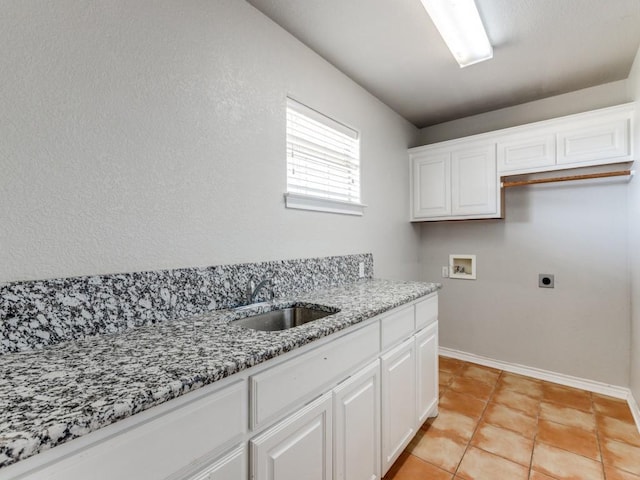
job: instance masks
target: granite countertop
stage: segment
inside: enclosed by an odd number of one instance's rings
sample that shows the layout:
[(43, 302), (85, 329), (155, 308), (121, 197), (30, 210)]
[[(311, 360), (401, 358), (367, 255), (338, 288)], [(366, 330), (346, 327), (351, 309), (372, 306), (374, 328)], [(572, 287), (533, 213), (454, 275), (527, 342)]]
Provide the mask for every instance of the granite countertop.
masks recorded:
[(243, 313), (224, 310), (137, 328), (120, 334), (98, 336), (59, 344), (36, 351), (0, 355), (0, 468), (81, 436), (193, 390), (224, 378), (437, 290), (441, 287), (435, 283), (394, 281), (373, 279), (298, 295), (293, 299), (278, 299), (275, 303), (285, 306), (293, 301), (338, 308), (341, 312), (292, 329), (275, 332), (256, 331), (230, 325), (230, 321), (241, 317)]

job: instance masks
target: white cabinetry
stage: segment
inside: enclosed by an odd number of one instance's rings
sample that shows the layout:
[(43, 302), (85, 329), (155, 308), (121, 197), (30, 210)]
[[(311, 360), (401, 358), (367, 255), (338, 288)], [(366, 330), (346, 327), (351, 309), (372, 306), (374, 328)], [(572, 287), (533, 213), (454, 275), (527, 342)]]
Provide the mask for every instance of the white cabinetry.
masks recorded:
[(297, 480), (302, 478), (312, 480), (380, 480), (380, 360), (375, 361), (341, 383), (336, 388), (320, 397), (250, 441), (252, 480)]
[(378, 325), (371, 324), (320, 347), (301, 354), (294, 360), (282, 363), (250, 377), (251, 426), (254, 431), (295, 408), (317, 395), (322, 387), (330, 388), (335, 382), (343, 379), (364, 363), (378, 355), (380, 347), (380, 333)]
[(236, 448), (228, 454), (222, 457), (209, 467), (194, 476), (189, 478), (189, 480), (235, 480), (247, 478), (247, 454), (245, 445), (243, 444)]
[(252, 480), (332, 480), (332, 392), (323, 395), (294, 414), (268, 430), (251, 441)]
[(564, 127), (558, 129), (557, 138), (557, 165), (564, 165), (589, 163), (603, 159), (609, 162), (616, 161), (633, 160), (630, 156), (631, 151), (630, 144), (630, 116), (623, 112), (612, 112), (611, 114), (586, 118), (572, 123), (572, 125)]
[(497, 144), (498, 169), (501, 174), (506, 175), (522, 174), (623, 162), (633, 160), (630, 134), (633, 117), (633, 108), (628, 104), (507, 129), (492, 133)]
[[(0, 470), (0, 478), (27, 480), (39, 480), (45, 478), (49, 480), (111, 480), (117, 478), (134, 478), (138, 480), (179, 479), (191, 477), (194, 466), (217, 461), (231, 446), (242, 441), (247, 428), (247, 385), (244, 379), (222, 387), (215, 385), (201, 389), (190, 396), (185, 396), (116, 423), (70, 443), (40, 454), (14, 466), (27, 469), (20, 473), (10, 473), (5, 477), (5, 470)], [(32, 461), (36, 468), (28, 468)], [(225, 476), (212, 476), (216, 480)], [(228, 465), (227, 472), (234, 468)]]
[(451, 175), (452, 183), (451, 192), (452, 198), (451, 215), (457, 217), (477, 218), (500, 217), (500, 210), (498, 202), (499, 194), (499, 188), (496, 170), (495, 146), (491, 144), (482, 144), (480, 145), (473, 145), (453, 150), (451, 154)]
[(450, 153), (429, 154), (429, 151), (412, 156), (412, 174), (413, 178), (412, 187), (412, 215), (413, 219), (425, 218), (445, 217), (451, 215), (451, 182)]
[[(252, 411), (256, 419), (270, 419), (281, 414), (283, 406), (288, 408), (318, 393), (329, 392), (251, 440), (251, 480), (286, 480), (295, 478), (349, 480), (379, 480), (397, 459), (426, 418), (437, 413), (438, 384), (437, 371), (437, 294), (408, 305), (396, 308), (351, 334), (250, 377)], [(375, 356), (375, 361), (353, 373), (355, 365)], [(332, 390), (319, 390), (321, 385), (329, 383), (334, 379)], [(333, 397), (332, 407), (322, 400), (330, 393)], [(333, 420), (332, 438), (326, 420), (332, 416)], [(327, 461), (332, 461), (332, 470), (326, 469)], [(327, 449), (334, 448), (331, 460)], [(263, 420), (252, 424), (262, 425)]]
[[(412, 327), (408, 329), (408, 309), (401, 309), (381, 319), (383, 350), (392, 343), (387, 340), (394, 338), (393, 346), (381, 356), (382, 420), (382, 474), (384, 475), (399, 456), (420, 427), (428, 417), (437, 415), (438, 397), (438, 344), (437, 335), (438, 299), (436, 295), (415, 303), (411, 312)], [(402, 341), (398, 345), (398, 337)]]
[(438, 324), (434, 323), (420, 332), (415, 337), (416, 346), (417, 374), (416, 388), (417, 392), (417, 421), (420, 426), (429, 416), (433, 416), (434, 412), (437, 408), (438, 396)]
[(334, 391), (333, 411), (334, 415), (334, 480), (380, 480), (380, 373), (379, 360), (376, 361), (339, 385)]
[(392, 312), (384, 315), (380, 321), (381, 339), (382, 349), (385, 350), (392, 346), (396, 345), (401, 341), (405, 340), (415, 332), (415, 310), (413, 305), (408, 307), (399, 307)]
[(0, 470), (0, 480), (70, 480), (128, 478), (143, 480), (362, 480), (379, 480), (401, 453), (426, 417), (437, 411), (437, 293), (367, 320), (345, 331), (288, 353), (243, 372), (106, 427), (83, 437)]
[(422, 147), (411, 150), (412, 192), (412, 220), (440, 220), (470, 218), (493, 218), (500, 217), (499, 189), (496, 166), (495, 143), (455, 145), (451, 148), (440, 148)]
[(619, 106), (538, 122), (415, 148), (409, 149), (411, 180), (410, 185), (411, 221), (433, 221), (490, 218), (502, 218), (502, 198), (499, 177), (633, 161), (632, 128), (633, 124), (634, 104), (625, 104)]
[(521, 132), (505, 136), (497, 140), (497, 152), (498, 170), (502, 173), (508, 173), (521, 171), (530, 169), (537, 170), (544, 169), (555, 165), (556, 149), (556, 139), (554, 133), (536, 132)]
[(381, 357), (382, 383), (382, 469), (384, 474), (399, 456), (416, 432), (416, 373), (415, 344), (412, 337), (399, 345)]

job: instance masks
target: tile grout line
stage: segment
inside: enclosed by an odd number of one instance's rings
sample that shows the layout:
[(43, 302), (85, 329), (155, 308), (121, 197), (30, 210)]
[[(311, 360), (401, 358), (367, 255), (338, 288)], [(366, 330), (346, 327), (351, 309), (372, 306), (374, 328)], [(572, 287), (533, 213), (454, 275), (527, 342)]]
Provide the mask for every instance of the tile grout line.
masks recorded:
[[(538, 427), (538, 422), (541, 400), (538, 400), (537, 408), (537, 412), (535, 417), (536, 421), (536, 433), (533, 438), (532, 441), (531, 453), (529, 462), (529, 466), (527, 470), (527, 479), (529, 479), (531, 475), (532, 467), (533, 452), (535, 445), (535, 439), (537, 435)], [(504, 370), (500, 370), (500, 374), (496, 383), (496, 387), (500, 381), (503, 377), (505, 372)], [(519, 465), (522, 465), (516, 462), (511, 459), (504, 457), (500, 456), (502, 455), (493, 454)], [(503, 405), (498, 403), (498, 405), (501, 405), (512, 410), (521, 412), (506, 405)], [(520, 392), (514, 391), (526, 397), (533, 398)], [(493, 394), (491, 398), (493, 398)]]
[[(529, 466), (528, 478), (530, 478), (533, 470), (533, 459), (536, 442), (539, 431), (539, 427), (540, 417), (542, 402), (542, 398), (537, 401), (537, 409), (535, 418), (536, 420), (536, 432), (532, 440), (532, 444), (531, 451)], [(544, 397), (544, 391), (543, 394)]]
[[(595, 402), (593, 401), (592, 392), (586, 392), (590, 394), (591, 410), (589, 413), (576, 408), (576, 410), (593, 415), (595, 423), (595, 429), (593, 433), (595, 434), (599, 457), (599, 460), (575, 451), (569, 450), (560, 446), (554, 445), (550, 443), (542, 441), (540, 442), (546, 445), (583, 458), (603, 464), (603, 475), (604, 473), (604, 464), (600, 439), (600, 434), (597, 422), (597, 413), (595, 407)], [(565, 427), (581, 430), (588, 432), (588, 431), (580, 426), (572, 425), (548, 419), (544, 419), (545, 422)], [(566, 404), (546, 400), (545, 403), (564, 408), (573, 408)], [(541, 410), (541, 405), (539, 411)]]
[[(499, 372), (499, 376), (494, 383), (493, 388), (485, 403), (485, 406), (479, 418), (476, 422), (476, 426), (473, 431), (471, 438), (468, 441), (462, 456), (455, 471), (454, 475), (457, 475), (460, 466), (465, 455), (471, 444), (473, 437), (477, 431), (489, 405), (496, 394), (497, 389), (501, 379), (505, 373), (505, 370), (491, 369)], [(526, 466), (518, 463), (512, 459), (503, 456), (483, 449), (480, 447), (474, 447), (491, 455), (493, 455), (509, 462), (526, 468)], [(516, 410), (508, 406), (498, 403), (497, 405), (513, 410), (520, 414), (526, 414), (522, 411)], [(466, 365), (476, 365), (471, 362), (461, 361)], [(538, 399), (538, 405), (537, 410), (540, 411), (541, 399)], [(531, 471), (531, 459), (530, 461), (529, 469), (527, 473), (530, 475)], [(481, 399), (469, 393), (464, 394), (468, 395), (477, 399)], [(534, 398), (517, 391), (515, 392), (527, 397)], [(536, 435), (537, 433), (537, 426), (538, 414), (536, 417)], [(451, 380), (450, 385), (454, 381), (457, 376)], [(465, 369), (460, 367), (459, 371), (463, 371)], [(533, 455), (533, 446), (532, 451), (531, 455)], [(519, 432), (513, 432), (517, 434)]]
[[(500, 373), (493, 386), (492, 390), (485, 403), (485, 406), (482, 412), (477, 421), (474, 429), (471, 436), (468, 441), (464, 451), (456, 468), (454, 474), (455, 475), (451, 478), (455, 478), (461, 465), (464, 458), (468, 450), (471, 445), (471, 442), (477, 431), (485, 414), (491, 400), (495, 394), (496, 387), (500, 378), (503, 372), (501, 369)], [(471, 362), (465, 362), (465, 365), (469, 365)], [(462, 367), (460, 370), (463, 371)]]
[(598, 453), (599, 453), (602, 472), (603, 478), (606, 480), (607, 475), (606, 474), (603, 455), (602, 452), (602, 448), (600, 438), (600, 431), (597, 418), (595, 404), (592, 393), (590, 393), (592, 412), (594, 417), (595, 427), (596, 440), (598, 448)]
[[(463, 459), (468, 449), (474, 434), (479, 424), (479, 419), (478, 422), (466, 444), (464, 451), (459, 460), (453, 473), (452, 479), (455, 479)], [(461, 376), (461, 372), (465, 369), (468, 362), (464, 362), (462, 366), (458, 370), (458, 374), (451, 381), (449, 387), (456, 378)], [(484, 413), (484, 409), (480, 417), (481, 418)], [(486, 411), (486, 404), (485, 409)]]
[[(447, 370), (443, 370), (452, 376), (447, 383), (444, 389), (441, 389), (439, 384), (438, 403), (440, 403), (442, 397), (447, 391), (451, 390), (451, 385), (455, 379), (459, 374)], [(454, 473), (449, 472), (440, 466), (420, 457), (416, 457), (423, 461), (445, 472), (452, 474), (451, 480), (455, 477), (459, 463)], [(428, 418), (423, 424), (420, 428), (421, 430), (424, 423), (428, 423), (430, 419)], [(460, 371), (463, 369), (461, 365), (456, 371)], [(433, 417), (434, 419), (438, 417)], [(439, 374), (440, 377), (440, 371)]]
[[(498, 387), (505, 376), (506, 371), (493, 368), (491, 370), (499, 372), (497, 378), (492, 383), (486, 383), (479, 379), (472, 376), (468, 377), (464, 375), (470, 365), (476, 365), (472, 362), (467, 362), (460, 359), (461, 365), (459, 368), (455, 369), (455, 373), (448, 371), (451, 377), (440, 393), (439, 398), (442, 398), (449, 391), (464, 395), (468, 395), (477, 399), (481, 399), (481, 397), (477, 397), (470, 392), (459, 392), (450, 388), (457, 379), (462, 378), (472, 379), (491, 386), (492, 387), (482, 410), (476, 421), (470, 437), (464, 444), (464, 450), (453, 473), (446, 472), (461, 479), (460, 472), (461, 463), (472, 446), (473, 439), (477, 433), (489, 407), (496, 397)], [(589, 413), (580, 408), (573, 407), (565, 402), (558, 401), (554, 398), (550, 398), (546, 400), (551, 405), (563, 408), (573, 408), (584, 413), (590, 414), (595, 422), (595, 437), (598, 455), (601, 466), (601, 472), (603, 480), (607, 477), (605, 468), (605, 464), (603, 454), (603, 443), (606, 436), (601, 430), (597, 420), (598, 416), (596, 405), (595, 393), (586, 391), (589, 395)], [(532, 439), (532, 446), (528, 472), (529, 477), (538, 470), (533, 470), (533, 463), (535, 448), (538, 441), (537, 439), (540, 432), (540, 423), (542, 411), (542, 404), (545, 400), (544, 395), (540, 398), (537, 398), (537, 407), (535, 411), (535, 433)], [(584, 458), (593, 461), (593, 458), (579, 453), (549, 444), (550, 446)], [(546, 420), (553, 424), (574, 428), (581, 429), (583, 428), (575, 425), (569, 425), (551, 420)], [(497, 456), (513, 463), (519, 464), (513, 460), (491, 452), (486, 452)], [(538, 380), (542, 387), (549, 382)], [(518, 390), (515, 390), (516, 393), (527, 396)], [(556, 477), (549, 475), (549, 478), (555, 479)], [(476, 447), (483, 451), (487, 451), (480, 447)], [(620, 440), (620, 443), (627, 444), (626, 442)], [(430, 464), (438, 468), (438, 465)], [(511, 408), (507, 404), (506, 408)], [(456, 412), (462, 415), (464, 413)], [(618, 418), (614, 416), (610, 418)], [(628, 472), (625, 468), (624, 472)], [(526, 465), (521, 465), (526, 468)]]
[[(459, 460), (453, 473), (451, 479), (453, 480), (456, 476), (461, 463), (473, 437), (477, 429), (486, 408), (486, 404), (478, 420), (470, 438), (466, 443), (465, 449)], [(464, 368), (468, 363), (468, 362), (461, 360), (460, 361), (462, 364), (453, 375), (451, 371), (452, 376), (447, 385), (446, 391), (451, 390), (451, 386), (455, 379), (459, 377)], [(435, 465), (430, 462), (427, 462), (437, 467), (442, 468)], [(439, 394), (439, 400), (441, 397)], [(450, 472), (447, 471), (447, 473), (452, 473)]]
[[(542, 402), (542, 398), (535, 398), (517, 390), (512, 390), (514, 392), (537, 401), (536, 411), (534, 416), (536, 423), (536, 432), (533, 437), (529, 464), (527, 471), (528, 479), (530, 476), (532, 471), (533, 453), (538, 432), (538, 428), (541, 406)], [(505, 370), (500, 370), (500, 374), (495, 384), (494, 389), (491, 394), (482, 415), (483, 416), (490, 403), (495, 396), (498, 384), (505, 374)], [(526, 466), (519, 463), (510, 458), (505, 457), (496, 453), (490, 452), (486, 452), (510, 462), (527, 468)], [(495, 403), (498, 405), (509, 409), (521, 414), (526, 415), (526, 413), (518, 409), (515, 409), (510, 406), (499, 403)], [(549, 478), (557, 479), (549, 475)], [(476, 448), (486, 451), (479, 447)], [(515, 433), (519, 435), (518, 431), (513, 433)], [(478, 420), (478, 425), (481, 423)]]
[[(536, 435), (534, 435), (533, 441), (527, 474), (529, 479), (531, 473), (533, 452), (533, 447), (535, 444), (535, 437), (537, 436), (538, 422), (538, 417), (539, 413), (536, 413), (535, 417), (536, 421)], [(486, 410), (488, 407), (491, 400), (495, 397), (495, 393), (498, 385), (505, 374), (505, 370), (500, 370), (500, 374), (497, 380), (492, 394), (487, 402)], [(491, 454), (515, 464), (527, 468), (526, 466), (519, 463), (510, 458), (505, 457), (496, 453), (490, 452), (486, 452)], [(512, 410), (520, 414), (526, 415), (522, 410), (515, 409), (510, 406), (499, 403), (496, 403), (496, 405)], [(529, 398), (534, 398), (516, 390), (512, 391)], [(527, 438), (512, 430), (506, 429), (504, 430), (510, 431), (524, 438)], [(538, 400), (537, 412), (539, 412), (541, 400)], [(505, 428), (503, 427), (495, 426), (499, 428)], [(511, 391), (511, 388), (506, 390)], [(488, 425), (494, 425), (489, 423)]]
[[(538, 433), (539, 431), (539, 424), (542, 407), (542, 402), (555, 406), (565, 408), (574, 408), (569, 405), (555, 401), (551, 399), (546, 399), (542, 398), (539, 405), (538, 414)], [(593, 458), (587, 456), (546, 442), (541, 441), (540, 443), (544, 444), (571, 454), (576, 455), (589, 460), (594, 461)], [(595, 433), (596, 437), (596, 441), (598, 448), (598, 452), (600, 456), (600, 463), (602, 468), (603, 480), (605, 479), (604, 465), (602, 461), (602, 455), (599, 441), (597, 423), (596, 424)], [(585, 390), (589, 395), (589, 400), (591, 405), (590, 412), (584, 412), (583, 410), (576, 408), (575, 409), (584, 413), (590, 413), (595, 418), (595, 411), (592, 393)], [(562, 426), (583, 430), (582, 428), (574, 425), (569, 425), (544, 418), (545, 422), (546, 422)], [(544, 473), (551, 478), (557, 478)], [(543, 380), (542, 383), (550, 383)], [(535, 448), (535, 440), (534, 442), (534, 450)]]

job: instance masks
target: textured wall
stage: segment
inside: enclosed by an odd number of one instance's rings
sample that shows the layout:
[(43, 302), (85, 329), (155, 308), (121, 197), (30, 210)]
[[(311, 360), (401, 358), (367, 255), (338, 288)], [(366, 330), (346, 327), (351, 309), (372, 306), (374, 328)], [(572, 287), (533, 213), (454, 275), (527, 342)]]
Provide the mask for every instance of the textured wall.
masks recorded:
[(540, 121), (628, 102), (632, 100), (626, 88), (627, 82), (622, 80), (580, 90), (520, 105), (505, 108), (436, 125), (420, 131), (419, 145), (423, 145), (476, 134), (533, 122)]
[[(636, 176), (629, 185), (629, 243), (629, 248), (631, 279), (631, 329), (630, 386), (636, 402), (640, 402), (640, 248), (640, 191), (640, 179)], [(636, 100), (635, 144), (636, 159), (640, 150), (640, 49), (639, 49), (628, 81), (630, 95)]]
[[(56, 1), (10, 0), (3, 2), (0, 29), (2, 85), (0, 92), (0, 282), (71, 276), (372, 252), (376, 263), (376, 277), (417, 278), (418, 230), (407, 222), (408, 210), (406, 149), (418, 135), (416, 129), (244, 1), (233, 0)], [(285, 100), (287, 93), (361, 131), (363, 202), (369, 205), (363, 218), (285, 209), (282, 195), (285, 190)]]
[[(123, 332), (131, 328), (198, 315), (214, 310), (227, 309), (271, 298), (293, 300), (301, 293), (360, 281), (359, 264), (363, 265), (363, 278), (371, 279), (373, 272), (373, 260), (370, 254), (355, 255), (179, 269), (19, 282), (0, 285), (0, 354), (50, 346), (63, 341), (101, 334)], [(254, 289), (263, 279), (271, 279), (266, 289), (261, 289), (253, 302), (247, 300), (247, 289), (251, 281)]]
[[(588, 181), (513, 188), (506, 190), (506, 219), (489, 221), (426, 223), (422, 225), (421, 258), (424, 278), (436, 281), (450, 254), (477, 254), (478, 281), (444, 279), (440, 299), (440, 345), (500, 360), (624, 386), (629, 384), (629, 328), (630, 300), (627, 255), (627, 183), (623, 180), (605, 181)], [(540, 103), (536, 102), (507, 110), (500, 122), (525, 123), (530, 111), (541, 109)], [(564, 105), (567, 114), (584, 110), (583, 101), (571, 103), (581, 95), (569, 94), (556, 100)], [(537, 288), (538, 273), (555, 273), (556, 289)], [(460, 125), (451, 125), (452, 133), (468, 126), (463, 118)], [(483, 118), (476, 118), (476, 129), (483, 129)], [(611, 97), (610, 105), (621, 99), (616, 92)], [(429, 137), (428, 128), (421, 133)]]
[[(444, 279), (440, 299), (440, 345), (496, 359), (619, 385), (628, 385), (629, 325), (629, 300), (626, 225), (626, 185), (618, 181), (607, 184), (587, 183), (513, 188), (506, 191), (506, 220), (428, 224), (423, 227), (422, 263), (424, 277), (438, 282), (441, 266), (448, 265), (448, 254), (477, 254), (477, 281)], [(555, 273), (555, 289), (542, 289), (537, 287), (539, 273)]]

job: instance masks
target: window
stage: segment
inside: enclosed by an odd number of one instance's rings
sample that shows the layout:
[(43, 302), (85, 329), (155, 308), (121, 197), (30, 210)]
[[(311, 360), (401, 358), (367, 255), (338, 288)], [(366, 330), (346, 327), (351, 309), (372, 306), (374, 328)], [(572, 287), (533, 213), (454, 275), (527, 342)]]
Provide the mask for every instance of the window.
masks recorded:
[(287, 103), (286, 135), (287, 165), (287, 192), (285, 196), (286, 207), (356, 215), (362, 215), (365, 205), (360, 203), (360, 149), (358, 132), (314, 110), (288, 98)]

